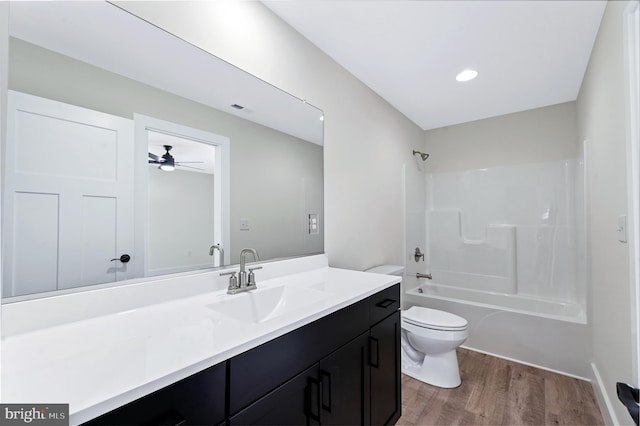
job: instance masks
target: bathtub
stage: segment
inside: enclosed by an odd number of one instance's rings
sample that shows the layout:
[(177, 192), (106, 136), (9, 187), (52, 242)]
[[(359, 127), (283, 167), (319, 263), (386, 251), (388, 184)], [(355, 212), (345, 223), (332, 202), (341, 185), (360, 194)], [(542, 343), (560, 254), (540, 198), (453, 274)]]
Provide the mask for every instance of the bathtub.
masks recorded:
[[(518, 295), (464, 289), (430, 282), (407, 290), (403, 293), (403, 307), (422, 306), (447, 311), (466, 318), (469, 324), (469, 337), (462, 347), (582, 379), (591, 378), (589, 332), (584, 309), (577, 303), (568, 303), (549, 299), (535, 298)], [(405, 284), (411, 282), (413, 277), (407, 277)]]
[(488, 308), (541, 317), (584, 324), (586, 323), (586, 316), (583, 308), (579, 304), (555, 300), (518, 295), (484, 291), (479, 291), (451, 286), (430, 283), (421, 285), (407, 292), (409, 294), (448, 301), (471, 304)]

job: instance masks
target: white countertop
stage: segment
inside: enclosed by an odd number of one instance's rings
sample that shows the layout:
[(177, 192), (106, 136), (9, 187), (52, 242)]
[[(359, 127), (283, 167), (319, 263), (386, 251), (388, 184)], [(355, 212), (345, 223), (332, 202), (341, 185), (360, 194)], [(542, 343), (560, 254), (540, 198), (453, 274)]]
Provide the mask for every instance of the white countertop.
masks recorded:
[[(400, 281), (397, 277), (323, 267), (261, 280), (258, 273), (258, 291), (284, 285), (310, 288), (323, 291), (322, 299), (264, 322), (254, 323), (238, 320), (211, 309), (206, 306), (225, 298), (234, 298), (242, 295), (227, 295), (224, 288), (104, 314), (4, 336), (2, 343), (2, 403), (70, 403), (70, 424), (79, 424), (275, 338), (382, 290)], [(180, 286), (180, 277), (176, 277), (175, 285)], [(210, 272), (217, 277), (220, 271)]]

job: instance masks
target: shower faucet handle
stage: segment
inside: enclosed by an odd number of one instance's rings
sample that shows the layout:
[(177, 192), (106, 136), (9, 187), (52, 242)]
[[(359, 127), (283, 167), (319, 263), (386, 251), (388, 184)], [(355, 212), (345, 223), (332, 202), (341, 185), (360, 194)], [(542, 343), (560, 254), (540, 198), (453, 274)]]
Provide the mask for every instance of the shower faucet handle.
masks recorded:
[(420, 260), (424, 261), (424, 253), (422, 253), (419, 247), (416, 247), (414, 255), (415, 262), (419, 262)]

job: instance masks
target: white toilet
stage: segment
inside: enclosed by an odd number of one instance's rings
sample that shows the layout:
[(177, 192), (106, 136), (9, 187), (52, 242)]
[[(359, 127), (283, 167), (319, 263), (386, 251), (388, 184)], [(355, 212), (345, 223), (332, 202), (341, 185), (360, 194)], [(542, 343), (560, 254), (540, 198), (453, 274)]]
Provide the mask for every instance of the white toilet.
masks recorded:
[(456, 349), (468, 338), (467, 322), (464, 318), (447, 312), (418, 306), (414, 306), (401, 313), (402, 343), (402, 372), (416, 379), (432, 385), (444, 388), (453, 388), (461, 385)]
[[(461, 384), (456, 350), (468, 337), (468, 323), (464, 318), (447, 312), (418, 306), (414, 306), (401, 313), (402, 343), (402, 351), (401, 368), (403, 373), (423, 382), (442, 388), (454, 388)], [(404, 270), (403, 266), (383, 265), (366, 270), (369, 272), (401, 276)]]

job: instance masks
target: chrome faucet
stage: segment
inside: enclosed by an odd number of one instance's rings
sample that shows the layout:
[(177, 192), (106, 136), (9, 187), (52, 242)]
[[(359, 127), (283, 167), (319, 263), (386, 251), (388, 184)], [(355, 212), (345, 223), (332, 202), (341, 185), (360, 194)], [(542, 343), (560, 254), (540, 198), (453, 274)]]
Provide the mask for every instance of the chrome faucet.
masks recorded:
[(255, 249), (251, 248), (245, 248), (241, 250), (240, 257), (240, 270), (238, 274), (239, 287), (242, 289), (246, 287), (253, 287), (246, 290), (248, 290), (256, 288), (255, 277), (253, 270), (260, 269), (263, 267), (255, 267), (249, 269), (249, 274), (246, 273), (245, 268), (246, 260), (246, 256), (249, 252), (253, 255), (254, 261), (258, 261), (259, 257)]
[(219, 266), (222, 266), (224, 263), (224, 250), (220, 244), (210, 246), (209, 255), (213, 257), (214, 251), (214, 250), (218, 250), (220, 255), (219, 260)]
[(420, 273), (416, 273), (416, 278), (420, 279), (421, 278), (425, 278), (431, 280), (432, 280), (432, 275), (430, 273), (424, 274)]
[(262, 266), (257, 266), (252, 268), (248, 268), (249, 273), (246, 272), (246, 254), (250, 253), (254, 256), (254, 261), (258, 261), (259, 257), (255, 249), (249, 248), (244, 248), (240, 254), (240, 270), (237, 272), (239, 277), (236, 277), (236, 271), (232, 271), (221, 273), (220, 276), (230, 275), (229, 279), (228, 294), (234, 294), (246, 291), (257, 289), (255, 275), (253, 271), (256, 270), (262, 269)]

